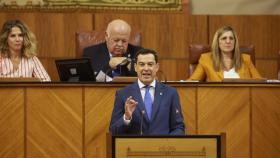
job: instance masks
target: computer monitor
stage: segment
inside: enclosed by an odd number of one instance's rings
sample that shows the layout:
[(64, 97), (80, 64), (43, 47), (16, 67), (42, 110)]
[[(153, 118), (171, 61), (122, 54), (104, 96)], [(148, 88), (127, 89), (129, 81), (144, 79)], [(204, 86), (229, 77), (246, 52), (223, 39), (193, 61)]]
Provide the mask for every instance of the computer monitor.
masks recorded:
[(94, 71), (92, 70), (91, 63), (89, 58), (81, 58), (77, 59), (71, 59), (55, 60), (56, 65), (57, 69), (60, 79), (60, 81), (72, 82), (89, 81), (96, 81), (95, 74), (94, 76)]

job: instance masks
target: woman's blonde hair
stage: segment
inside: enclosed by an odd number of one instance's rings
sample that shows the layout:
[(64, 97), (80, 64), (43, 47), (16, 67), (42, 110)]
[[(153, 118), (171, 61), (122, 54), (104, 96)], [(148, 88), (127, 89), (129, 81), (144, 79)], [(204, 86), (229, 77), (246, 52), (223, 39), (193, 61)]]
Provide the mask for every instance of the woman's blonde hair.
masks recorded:
[(233, 28), (229, 26), (226, 26), (219, 28), (216, 32), (213, 39), (212, 46), (212, 53), (214, 69), (217, 71), (219, 71), (223, 69), (224, 68), (224, 64), (222, 58), (221, 50), (219, 46), (219, 39), (222, 34), (226, 32), (231, 31), (234, 37), (235, 43), (234, 41), (233, 58), (232, 67), (234, 67), (236, 71), (239, 70), (242, 64), (241, 56), (239, 48), (239, 44), (237, 35)]
[(21, 30), (23, 37), (23, 45), (21, 55), (28, 58), (32, 57), (36, 55), (36, 51), (37, 47), (36, 45), (37, 43), (36, 39), (34, 35), (24, 23), (19, 20), (7, 20), (2, 27), (0, 37), (0, 48), (1, 56), (8, 57), (10, 56), (10, 52), (8, 42), (8, 37), (11, 32), (13, 27), (17, 27)]

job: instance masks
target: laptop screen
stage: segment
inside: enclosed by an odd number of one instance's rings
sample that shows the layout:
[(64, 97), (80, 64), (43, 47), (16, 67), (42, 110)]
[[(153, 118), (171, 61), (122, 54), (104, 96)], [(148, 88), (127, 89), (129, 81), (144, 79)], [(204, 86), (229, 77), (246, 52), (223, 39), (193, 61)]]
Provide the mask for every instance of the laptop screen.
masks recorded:
[(60, 80), (60, 81), (69, 82), (92, 81), (96, 81), (95, 77), (93, 69), (92, 71), (91, 63), (89, 58), (81, 58), (79, 59), (71, 59), (55, 60), (56, 65)]

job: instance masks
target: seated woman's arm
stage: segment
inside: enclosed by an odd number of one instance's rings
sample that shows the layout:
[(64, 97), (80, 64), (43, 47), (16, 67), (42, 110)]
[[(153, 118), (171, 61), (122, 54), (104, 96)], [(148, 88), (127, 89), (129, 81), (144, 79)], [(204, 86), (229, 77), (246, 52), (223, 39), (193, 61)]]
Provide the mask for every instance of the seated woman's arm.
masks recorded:
[(250, 57), (249, 55), (249, 59), (246, 61), (249, 67), (249, 70), (252, 78), (255, 79), (262, 79), (263, 78), (258, 71), (252, 62)]
[(205, 76), (205, 72), (201, 64), (199, 63), (196, 68), (192, 75), (187, 79), (190, 80), (197, 80), (201, 81), (204, 80), (206, 75)]
[(41, 81), (46, 82), (51, 81), (51, 80), (48, 74), (39, 60), (35, 55), (33, 58), (32, 56), (32, 59), (34, 63), (33, 77), (35, 77), (39, 79)]

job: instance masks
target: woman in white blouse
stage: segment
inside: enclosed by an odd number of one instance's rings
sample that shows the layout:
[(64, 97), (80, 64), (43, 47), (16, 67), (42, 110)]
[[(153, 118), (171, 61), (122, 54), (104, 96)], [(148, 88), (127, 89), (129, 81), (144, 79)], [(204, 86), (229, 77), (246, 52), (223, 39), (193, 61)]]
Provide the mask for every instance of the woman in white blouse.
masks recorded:
[(39, 60), (36, 56), (36, 39), (34, 35), (28, 28), (24, 23), (18, 20), (9, 20), (4, 23), (0, 35), (0, 78), (30, 78), (28, 77), (38, 78), (41, 82), (51, 81), (50, 77)]

